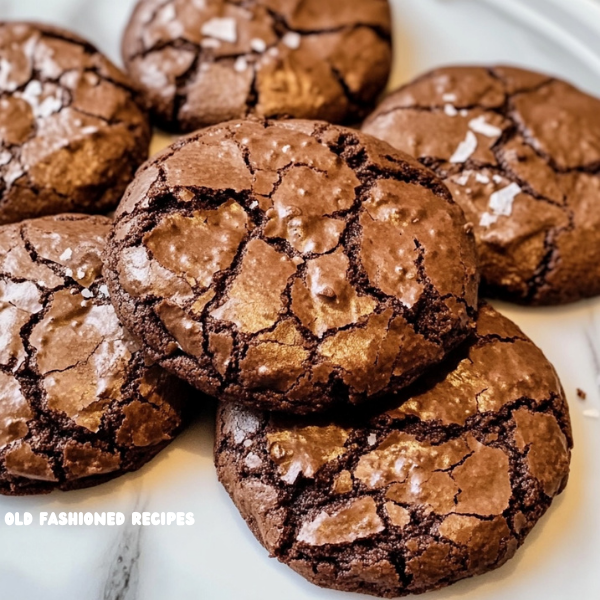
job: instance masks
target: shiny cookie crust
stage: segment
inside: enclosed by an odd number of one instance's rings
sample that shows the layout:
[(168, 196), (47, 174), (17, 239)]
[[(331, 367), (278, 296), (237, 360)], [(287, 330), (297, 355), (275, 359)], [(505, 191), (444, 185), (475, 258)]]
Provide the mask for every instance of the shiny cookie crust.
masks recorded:
[(320, 122), (246, 120), (214, 126), (180, 140), (141, 169), (122, 201), (106, 252), (106, 276), (118, 314), (155, 361), (208, 394), (262, 408), (302, 413), (321, 411), (333, 405), (356, 404), (402, 388), (439, 360), (470, 333), (476, 309), (477, 275), (473, 240), (461, 211), (435, 176), (416, 162), (369, 136)]
[(170, 442), (184, 424), (184, 403), (191, 390), (157, 366), (146, 362), (136, 343), (118, 321), (101, 274), (102, 267), (100, 255), (112, 222), (103, 216), (62, 215), (37, 219), (0, 227), (0, 494), (16, 495), (43, 493), (56, 489), (68, 490), (95, 485), (142, 466)]
[(557, 374), (542, 353), (515, 325), (486, 305), (481, 306), (477, 335), (454, 352), (441, 367), (377, 410), (350, 412), (318, 418), (293, 419), (252, 411), (234, 403), (219, 406), (214, 456), (219, 478), (259, 542), (275, 557), (319, 586), (391, 598), (434, 590), (499, 567), (511, 558), (568, 480), (572, 436), (568, 408)]
[(141, 97), (130, 80), (90, 43), (67, 31), (49, 26), (32, 23), (0, 22), (0, 172), (0, 225), (63, 212), (103, 213), (115, 208), (139, 165), (148, 157), (151, 132), (146, 113), (141, 106)]
[(363, 130), (418, 158), (442, 178), (474, 227), (485, 293), (520, 303), (535, 305), (564, 304), (600, 294), (600, 212), (597, 207), (600, 194), (600, 101), (565, 82), (547, 75), (510, 67), (447, 67), (427, 73), (388, 96), (364, 124)]
[(355, 122), (369, 112), (388, 79), (392, 61), (390, 9), (387, 0), (362, 0), (358, 2), (343, 0), (253, 0), (245, 1), (211, 0), (204, 2), (181, 0), (141, 0), (136, 6), (123, 39), (123, 59), (130, 75), (145, 92), (158, 123), (167, 129), (188, 132), (204, 126), (250, 115), (275, 118), (287, 117), (321, 119), (333, 122)]

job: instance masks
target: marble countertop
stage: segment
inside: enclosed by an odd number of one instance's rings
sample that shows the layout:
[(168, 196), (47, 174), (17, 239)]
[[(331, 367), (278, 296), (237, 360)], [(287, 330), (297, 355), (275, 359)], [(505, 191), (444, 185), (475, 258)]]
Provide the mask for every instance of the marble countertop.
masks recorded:
[[(212, 462), (214, 406), (206, 406), (190, 428), (150, 464), (138, 472), (93, 489), (34, 498), (0, 498), (0, 597), (18, 600), (166, 600), (287, 600), (360, 598), (356, 596), (318, 589), (272, 559), (255, 541), (217, 481)], [(600, 410), (600, 298), (561, 308), (528, 309), (495, 302), (500, 311), (516, 321), (556, 366), (570, 402), (576, 444), (569, 487), (542, 520), (516, 558), (497, 571), (423, 597), (434, 600), (529, 600), (533, 598), (593, 600), (600, 597), (600, 418), (595, 418)], [(600, 95), (600, 8), (591, 0), (394, 0), (397, 57), (392, 84), (397, 84), (424, 69), (450, 62), (510, 62), (557, 73)], [(0, 17), (47, 21), (72, 28), (88, 38), (119, 62), (119, 35), (136, 0), (0, 0)], [(126, 523), (121, 526), (39, 526), (40, 512), (96, 512), (117, 511), (125, 513)], [(133, 512), (194, 512), (194, 526), (134, 526), (129, 523)], [(6, 512), (32, 513), (34, 521), (30, 526), (5, 525)], [(168, 142), (168, 136), (157, 135), (155, 148)], [(585, 402), (577, 397), (578, 388), (588, 393)]]

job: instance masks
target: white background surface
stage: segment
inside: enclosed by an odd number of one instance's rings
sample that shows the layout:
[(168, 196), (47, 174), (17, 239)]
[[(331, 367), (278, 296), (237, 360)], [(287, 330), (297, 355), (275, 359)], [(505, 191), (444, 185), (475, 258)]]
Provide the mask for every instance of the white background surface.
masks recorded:
[[(36, 498), (0, 498), (0, 598), (15, 600), (288, 600), (361, 598), (351, 595), (318, 589), (267, 556), (245, 526), (216, 479), (212, 465), (212, 416), (210, 409), (154, 462), (137, 473), (91, 490)], [(583, 410), (600, 409), (600, 299), (561, 308), (532, 310), (496, 303), (538, 343), (557, 367), (570, 402), (576, 443), (570, 485), (537, 527), (515, 559), (497, 571), (421, 598), (425, 600), (598, 600), (600, 596), (600, 421), (583, 416)], [(455, 62), (506, 62), (540, 69), (559, 75), (600, 96), (600, 4), (590, 0), (394, 0), (396, 56), (392, 86), (397, 85), (427, 68)], [(0, 0), (0, 19), (26, 18), (52, 22), (71, 28), (90, 39), (115, 60), (119, 61), (119, 39), (134, 0)], [(3, 524), (6, 511), (31, 511), (36, 523), (40, 511), (124, 511), (128, 517), (132, 510), (194, 511), (197, 523), (191, 527), (14, 527)], [(576, 397), (577, 387), (589, 393), (585, 403)]]

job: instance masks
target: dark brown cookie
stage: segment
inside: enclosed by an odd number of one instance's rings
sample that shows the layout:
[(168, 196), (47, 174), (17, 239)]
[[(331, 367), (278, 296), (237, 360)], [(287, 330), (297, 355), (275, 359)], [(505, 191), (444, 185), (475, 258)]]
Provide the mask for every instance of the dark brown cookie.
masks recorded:
[(145, 90), (157, 121), (164, 128), (179, 131), (191, 131), (201, 127), (253, 114), (262, 117), (290, 117), (328, 120), (332, 122), (355, 120), (366, 114), (387, 82), (391, 65), (391, 39), (390, 10), (387, 0), (362, 0), (356, 3), (345, 0), (208, 0), (204, 1), (174, 0), (139, 0), (123, 39), (123, 55), (126, 66), (133, 79)]
[(377, 414), (350, 414), (324, 419), (286, 419), (257, 412), (234, 404), (219, 407), (215, 455), (218, 476), (260, 543), (272, 554), (309, 580), (324, 587), (367, 593), (389, 598), (436, 589), (498, 567), (510, 559), (556, 496), (564, 489), (568, 478), (572, 440), (568, 409), (558, 377), (540, 350), (512, 323), (486, 305), (481, 306), (477, 336), (448, 359), (437, 372), (431, 372)]
[(40, 216), (72, 211), (94, 213), (105, 212), (115, 207), (137, 168), (148, 156), (150, 129), (146, 115), (136, 104), (137, 97), (128, 78), (86, 41), (66, 31), (45, 25), (0, 22), (0, 225)]
[(364, 130), (417, 157), (441, 176), (475, 228), (483, 279), (487, 293), (522, 303), (538, 305), (565, 303), (600, 294), (600, 101), (555, 78), (510, 67), (451, 67), (437, 70), (425, 75), (390, 95), (363, 126)]
[(466, 230), (463, 213), (434, 174), (385, 143), (351, 130), (314, 121), (235, 121), (206, 129), (179, 141), (144, 166), (122, 200), (107, 249), (106, 276), (118, 314), (154, 360), (208, 394), (262, 408), (305, 413), (321, 410), (330, 404), (357, 403), (404, 387), (468, 335), (476, 307), (477, 280), (474, 241)]
[(101, 253), (111, 221), (104, 217), (63, 215), (38, 219), (0, 227), (0, 493), (16, 495), (48, 492), (55, 488), (66, 490), (94, 485), (140, 467), (171, 441), (182, 425), (182, 404), (190, 389), (158, 367), (145, 362), (136, 344), (119, 322), (108, 297), (108, 290), (101, 276)]

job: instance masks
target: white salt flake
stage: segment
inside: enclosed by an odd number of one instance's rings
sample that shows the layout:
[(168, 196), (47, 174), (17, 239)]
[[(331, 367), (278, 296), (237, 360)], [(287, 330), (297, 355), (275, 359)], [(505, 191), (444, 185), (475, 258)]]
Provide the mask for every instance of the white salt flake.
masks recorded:
[(95, 296), (93, 294), (88, 288), (82, 290), (81, 294), (84, 298), (89, 299)]
[(171, 4), (167, 4), (159, 13), (157, 16), (159, 21), (163, 22), (168, 22), (174, 20), (176, 17), (175, 5)]
[(12, 158), (12, 154), (8, 151), (4, 150), (0, 152), (0, 166), (4, 166), (10, 162)]
[(377, 438), (376, 434), (372, 433), (368, 436), (367, 440), (369, 445), (372, 446), (376, 443), (377, 439)]
[(237, 28), (236, 21), (231, 18), (221, 18), (215, 17), (204, 23), (201, 29), (201, 33), (206, 36), (211, 37), (226, 42), (235, 43), (237, 40)]
[(290, 467), (288, 471), (285, 475), (281, 477), (283, 481), (289, 484), (293, 484), (295, 482), (302, 471), (302, 467), (300, 462), (293, 462)]
[(220, 48), (221, 44), (221, 42), (217, 39), (210, 38), (206, 38), (201, 41), (201, 46), (204, 48), (211, 48), (215, 49)]
[(0, 87), (5, 89), (8, 91), (14, 91), (17, 87), (17, 83), (9, 80), (12, 69), (12, 65), (6, 59), (2, 58), (0, 61)]
[(468, 131), (466, 137), (464, 141), (460, 143), (457, 149), (449, 161), (454, 164), (459, 163), (463, 163), (469, 159), (476, 150), (478, 143), (477, 139), (475, 135), (472, 131)]
[(15, 160), (10, 162), (6, 167), (4, 172), (3, 179), (7, 186), (9, 187), (23, 175), (24, 171), (21, 165)]
[(472, 171), (466, 171), (460, 175), (455, 181), (457, 185), (463, 186), (467, 184), (468, 183), (471, 172)]
[(98, 132), (98, 128), (93, 126), (86, 126), (81, 129), (81, 133), (84, 135), (92, 135)]
[(458, 115), (458, 110), (451, 104), (446, 104), (444, 107), (444, 111), (447, 116), (454, 117)]
[(481, 217), (479, 225), (482, 227), (486, 227), (486, 228), (493, 224), (497, 222), (498, 218), (499, 217), (488, 212), (485, 212)]
[(502, 183), (503, 180), (501, 176), (497, 174), (494, 174), (492, 178), (493, 182), (498, 184)]
[(62, 100), (60, 98), (53, 96), (47, 96), (37, 107), (34, 112), (37, 117), (46, 118), (58, 112), (62, 108), (63, 104)]
[(291, 49), (298, 49), (301, 43), (301, 35), (295, 32), (288, 32), (283, 36), (282, 41), (284, 45)]
[(257, 454), (253, 453), (249, 453), (245, 459), (244, 463), (248, 468), (253, 469), (260, 467), (262, 463), (260, 458)]
[(254, 38), (250, 41), (250, 45), (252, 49), (252, 50), (258, 53), (263, 53), (267, 50), (267, 45), (265, 41), (259, 38)]
[(64, 261), (70, 260), (73, 254), (72, 248), (68, 248), (60, 255), (59, 260)]
[(442, 98), (444, 102), (452, 103), (456, 101), (458, 99), (457, 98), (456, 94), (452, 93), (447, 93), (443, 94)]
[(69, 268), (65, 270), (65, 275), (68, 277), (72, 277), (73, 275), (73, 271)]
[(78, 269), (77, 274), (77, 278), (80, 279), (84, 279), (85, 277), (85, 271), (82, 269)]
[(59, 80), (60, 85), (64, 88), (75, 89), (78, 85), (80, 81), (87, 81), (87, 77), (86, 74), (80, 75), (82, 74), (75, 70), (70, 70), (72, 71), (68, 71), (61, 76)]
[(260, 204), (256, 201), (253, 201), (250, 205), (250, 209), (256, 209), (259, 205)]
[(42, 86), (40, 82), (36, 80), (31, 80), (27, 85), (25, 89), (22, 94), (22, 98), (31, 104), (37, 104), (37, 100), (42, 93)]
[(513, 182), (508, 186), (492, 194), (490, 198), (489, 207), (494, 215), (503, 216), (510, 216), (512, 213), (514, 198), (522, 192), (521, 186)]
[(583, 415), (588, 418), (596, 419), (600, 419), (600, 411), (595, 409), (589, 409), (583, 411)]
[(476, 181), (483, 184), (489, 184), (490, 182), (490, 178), (486, 175), (482, 173), (476, 173), (475, 176)]
[(234, 70), (237, 72), (245, 72), (248, 67), (248, 63), (245, 57), (240, 56), (236, 60), (234, 64)]
[(104, 284), (100, 286), (99, 290), (100, 294), (106, 297), (109, 297), (109, 294), (108, 287)]
[(466, 109), (461, 109), (459, 112), (460, 115), (464, 117), (466, 117), (468, 114), (468, 110)]
[(471, 130), (490, 138), (499, 137), (502, 133), (501, 129), (491, 124), (486, 121), (486, 117), (483, 115), (474, 119), (469, 122), (469, 126)]
[(30, 104), (36, 117), (46, 118), (59, 111), (63, 105), (62, 99), (59, 97), (60, 91), (56, 89), (56, 95), (50, 95), (40, 102), (40, 98), (43, 92), (42, 84), (35, 79), (28, 84), (23, 92), (22, 91), (21, 97)]

